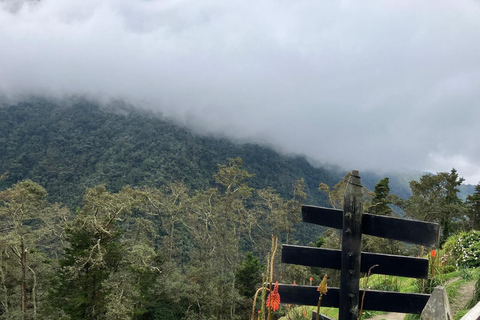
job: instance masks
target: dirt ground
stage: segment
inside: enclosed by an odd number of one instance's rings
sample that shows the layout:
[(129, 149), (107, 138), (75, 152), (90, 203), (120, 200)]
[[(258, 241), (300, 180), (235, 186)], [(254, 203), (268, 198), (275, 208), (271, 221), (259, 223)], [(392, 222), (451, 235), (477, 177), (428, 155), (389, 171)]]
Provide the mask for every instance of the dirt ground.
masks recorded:
[(451, 313), (454, 315), (466, 305), (466, 303), (472, 299), (474, 292), (475, 281), (471, 281), (466, 284), (459, 289), (457, 296), (450, 300), (450, 305)]

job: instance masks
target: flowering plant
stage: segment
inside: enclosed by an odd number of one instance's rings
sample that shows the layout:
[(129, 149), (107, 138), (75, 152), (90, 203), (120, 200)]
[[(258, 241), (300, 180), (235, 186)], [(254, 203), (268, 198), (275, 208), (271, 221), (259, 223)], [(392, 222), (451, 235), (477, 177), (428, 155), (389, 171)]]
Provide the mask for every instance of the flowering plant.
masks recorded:
[(445, 244), (444, 248), (446, 252), (454, 262), (457, 267), (467, 267), (471, 268), (480, 266), (480, 231), (474, 230), (469, 231), (471, 232), (463, 232), (457, 235), (450, 237)]
[(279, 288), (278, 287), (278, 282), (276, 282), (275, 285), (274, 290), (271, 292), (269, 294), (267, 298), (266, 305), (270, 310), (274, 312), (278, 310), (280, 306), (280, 296), (278, 292)]

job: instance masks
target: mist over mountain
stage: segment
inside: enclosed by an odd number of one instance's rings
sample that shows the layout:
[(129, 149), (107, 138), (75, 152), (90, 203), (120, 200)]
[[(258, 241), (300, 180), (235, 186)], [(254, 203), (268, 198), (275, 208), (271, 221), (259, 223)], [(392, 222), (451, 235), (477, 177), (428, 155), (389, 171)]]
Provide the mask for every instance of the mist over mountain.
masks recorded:
[[(0, 172), (8, 171), (8, 178), (0, 183), (0, 187), (6, 188), (23, 179), (32, 179), (45, 187), (53, 200), (78, 205), (85, 189), (100, 184), (106, 184), (108, 188), (115, 191), (125, 185), (140, 186), (144, 185), (158, 187), (174, 181), (184, 181), (189, 187), (202, 189), (214, 184), (213, 175), (217, 169), (217, 164), (225, 163), (228, 158), (241, 157), (247, 170), (255, 175), (250, 182), (255, 187), (273, 187), (285, 197), (291, 196), (293, 182), (305, 178), (308, 196), (307, 203), (327, 205), (325, 195), (316, 190), (321, 182), (332, 186), (343, 178), (345, 171), (337, 167), (327, 166), (313, 166), (302, 156), (283, 155), (269, 148), (257, 144), (232, 142), (228, 139), (199, 134), (164, 118), (160, 115), (134, 109), (119, 100), (106, 105), (92, 100), (77, 98), (58, 100), (36, 97), (32, 97), (20, 102), (3, 103), (0, 109)], [(411, 194), (401, 175), (390, 175), (392, 192), (406, 198)], [(384, 176), (377, 173), (366, 172), (362, 174), (363, 184), (370, 189)]]
[(63, 95), (89, 95), (108, 100), (120, 98), (142, 108), (150, 109), (202, 131), (238, 140), (271, 145), (287, 153), (306, 155), (310, 159), (351, 169), (391, 172), (414, 170), (436, 172), (447, 171), (454, 167), (472, 184), (480, 182), (480, 149), (476, 147), (476, 139), (480, 134), (477, 120), (480, 116), (479, 99), (480, 3), (472, 0), (424, 2), (409, 0), (404, 1), (328, 2), (267, 0), (263, 1), (176, 1), (84, 0), (60, 1), (56, 0), (26, 1), (0, 1), (0, 94), (14, 97), (20, 94)]

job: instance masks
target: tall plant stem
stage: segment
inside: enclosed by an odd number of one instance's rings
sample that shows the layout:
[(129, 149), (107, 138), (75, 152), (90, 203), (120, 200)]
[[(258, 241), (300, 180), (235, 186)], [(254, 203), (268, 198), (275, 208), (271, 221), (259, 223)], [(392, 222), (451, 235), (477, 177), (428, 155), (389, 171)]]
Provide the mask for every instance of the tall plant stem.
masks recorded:
[(372, 266), (369, 269), (364, 286), (364, 290), (362, 296), (361, 305), (359, 313), (359, 320), (361, 320), (363, 315), (363, 308), (366, 291), (368, 283), (369, 278), (371, 274), (371, 271), (376, 267), (380, 265), (376, 264)]
[(316, 320), (320, 320), (320, 310), (321, 302), (323, 295), (324, 294), (320, 293), (319, 300), (318, 299), (317, 309)]

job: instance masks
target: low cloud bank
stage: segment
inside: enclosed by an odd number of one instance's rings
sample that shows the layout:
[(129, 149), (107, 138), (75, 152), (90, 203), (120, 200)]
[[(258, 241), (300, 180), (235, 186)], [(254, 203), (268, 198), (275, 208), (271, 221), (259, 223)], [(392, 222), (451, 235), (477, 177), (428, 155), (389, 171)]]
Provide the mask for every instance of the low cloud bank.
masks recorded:
[(209, 0), (205, 1), (87, 0), (43, 0), (39, 2), (0, 0), (0, 92), (10, 95), (25, 93), (60, 95), (77, 94), (123, 99), (161, 112), (197, 129), (234, 138), (270, 144), (285, 152), (304, 154), (310, 158), (351, 168), (379, 170), (412, 169), (448, 172), (454, 166), (471, 184), (480, 181), (480, 150), (478, 146), (480, 110), (480, 59), (480, 2), (467, 0), (424, 2), (412, 1), (293, 1), (277, 0), (251, 1)]

